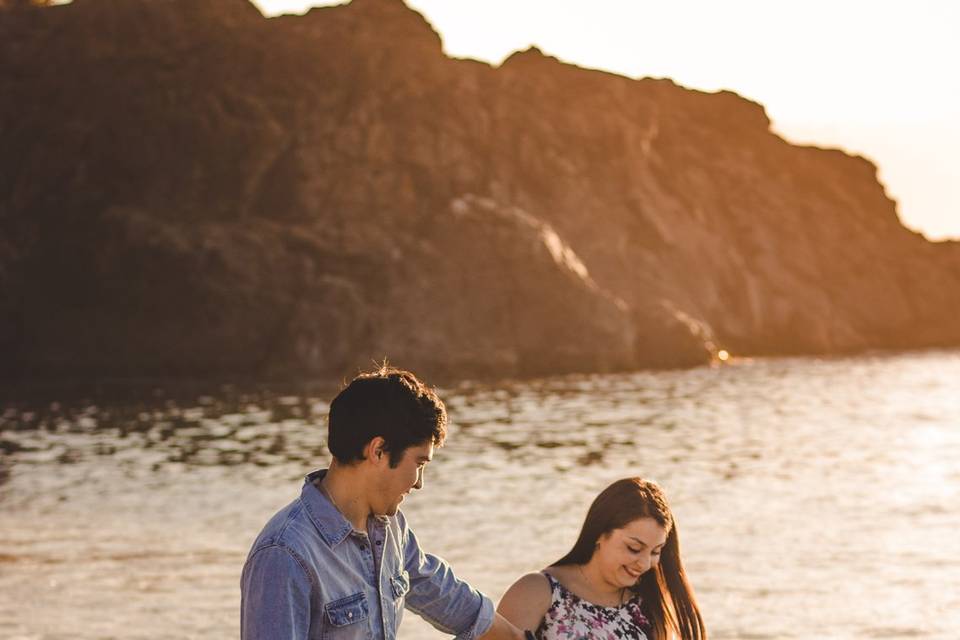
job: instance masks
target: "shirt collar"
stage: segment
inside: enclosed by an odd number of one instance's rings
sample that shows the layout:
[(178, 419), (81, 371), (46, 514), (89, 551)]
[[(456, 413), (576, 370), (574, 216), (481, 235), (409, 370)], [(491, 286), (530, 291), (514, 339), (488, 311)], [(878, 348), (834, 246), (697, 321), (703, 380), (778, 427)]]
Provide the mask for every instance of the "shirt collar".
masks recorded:
[(324, 541), (332, 547), (337, 545), (349, 536), (354, 528), (323, 492), (319, 490), (315, 483), (320, 481), (327, 473), (327, 469), (321, 469), (307, 475), (301, 493), (301, 501), (305, 508), (308, 515), (318, 530)]

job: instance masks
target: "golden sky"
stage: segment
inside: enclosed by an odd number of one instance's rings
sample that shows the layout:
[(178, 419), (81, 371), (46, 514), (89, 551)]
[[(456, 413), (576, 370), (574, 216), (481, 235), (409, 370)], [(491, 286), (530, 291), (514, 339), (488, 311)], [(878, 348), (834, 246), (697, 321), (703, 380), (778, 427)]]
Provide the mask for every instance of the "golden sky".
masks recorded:
[[(960, 236), (960, 162), (951, 158), (960, 151), (960, 3), (948, 0), (677, 0), (671, 2), (632, 0), (407, 0), (407, 4), (421, 12), (442, 36), (447, 54), (498, 63), (512, 52), (533, 45), (568, 62), (637, 77), (668, 77), (685, 86), (703, 90), (729, 89), (764, 104), (776, 130), (792, 141), (838, 147), (870, 157), (880, 168), (880, 176), (891, 196), (897, 200), (902, 221), (932, 239)], [(312, 5), (343, 3), (302, 0), (255, 0), (266, 14), (301, 13)]]

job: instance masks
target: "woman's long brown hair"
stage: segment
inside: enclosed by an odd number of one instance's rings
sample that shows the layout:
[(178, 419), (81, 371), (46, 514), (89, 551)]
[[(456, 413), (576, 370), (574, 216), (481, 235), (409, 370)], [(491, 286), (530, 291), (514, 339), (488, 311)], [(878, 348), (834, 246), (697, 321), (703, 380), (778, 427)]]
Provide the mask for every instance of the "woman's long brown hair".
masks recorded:
[(552, 566), (587, 564), (592, 557), (601, 536), (622, 527), (639, 518), (653, 518), (668, 531), (667, 539), (656, 567), (644, 573), (631, 589), (641, 596), (643, 611), (652, 624), (656, 640), (663, 640), (673, 633), (682, 640), (706, 640), (707, 634), (692, 588), (687, 579), (680, 556), (680, 544), (676, 525), (662, 490), (656, 483), (635, 477), (618, 480), (602, 491), (590, 506), (579, 536), (572, 549)]

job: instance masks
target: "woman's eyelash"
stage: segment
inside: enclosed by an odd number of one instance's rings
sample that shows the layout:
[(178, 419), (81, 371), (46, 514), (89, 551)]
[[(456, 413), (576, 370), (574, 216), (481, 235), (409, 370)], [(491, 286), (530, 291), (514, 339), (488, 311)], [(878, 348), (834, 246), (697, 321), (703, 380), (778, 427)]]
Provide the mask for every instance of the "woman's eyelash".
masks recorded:
[[(628, 545), (627, 547), (630, 552), (635, 553), (639, 553), (643, 550), (641, 549), (636, 549)], [(655, 549), (650, 553), (653, 555), (661, 555), (662, 551), (662, 549)]]

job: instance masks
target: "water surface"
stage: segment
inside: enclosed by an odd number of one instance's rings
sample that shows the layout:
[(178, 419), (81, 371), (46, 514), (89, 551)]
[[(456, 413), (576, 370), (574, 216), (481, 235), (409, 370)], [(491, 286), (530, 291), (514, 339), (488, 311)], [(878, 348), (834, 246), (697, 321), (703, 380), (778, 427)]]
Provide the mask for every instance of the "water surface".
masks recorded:
[[(685, 561), (713, 638), (959, 638), (960, 626), (960, 352), (931, 352), (838, 359), (770, 359), (683, 371), (567, 377), (443, 389), (452, 420), (450, 438), (428, 470), (426, 488), (405, 502), (405, 513), (426, 548), (450, 560), (458, 574), (496, 599), (517, 576), (547, 565), (569, 549), (592, 497), (611, 481), (627, 475), (649, 476), (664, 485), (677, 517)], [(9, 403), (0, 414), (0, 625), (3, 638), (234, 638), (238, 636), (239, 573), (250, 543), (268, 517), (298, 494), (303, 474), (325, 464), (324, 423), (329, 393), (312, 397), (262, 393), (110, 405)], [(444, 637), (408, 613), (400, 632), (405, 640)]]

